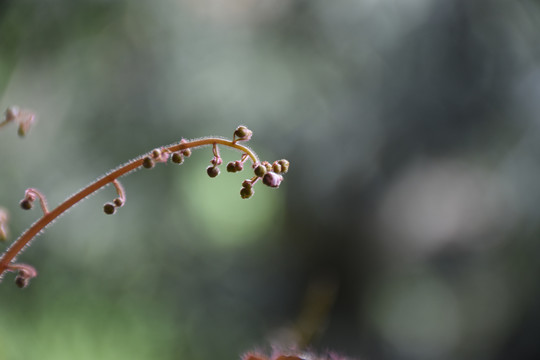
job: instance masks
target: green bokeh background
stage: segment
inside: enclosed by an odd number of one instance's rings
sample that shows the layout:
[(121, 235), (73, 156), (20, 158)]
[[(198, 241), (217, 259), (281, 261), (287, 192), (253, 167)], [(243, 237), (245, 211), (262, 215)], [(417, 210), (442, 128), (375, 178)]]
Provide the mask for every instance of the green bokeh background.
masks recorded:
[[(25, 139), (17, 137), (14, 124), (0, 130), (0, 204), (10, 211), (11, 241), (38, 217), (38, 210), (23, 212), (17, 205), (27, 187), (40, 188), (53, 206), (112, 168), (155, 147), (205, 135), (231, 136), (236, 126), (243, 123), (255, 133), (249, 145), (266, 160), (287, 158), (292, 166), (279, 190), (257, 186), (254, 198), (242, 201), (238, 193), (246, 172), (209, 179), (204, 170), (212, 156), (210, 147), (196, 151), (182, 166), (162, 165), (123, 178), (128, 203), (113, 216), (103, 215), (102, 205), (116, 196), (110, 186), (84, 201), (42, 233), (18, 259), (35, 266), (40, 274), (24, 291), (13, 286), (11, 273), (0, 283), (0, 360), (53, 359), (238, 359), (247, 350), (300, 345), (321, 353), (329, 349), (356, 359), (537, 359), (540, 354), (539, 270), (540, 232), (540, 3), (532, 0), (292, 0), (24, 1), (0, 1), (0, 107), (15, 105), (36, 112), (39, 121)], [(238, 159), (239, 153), (222, 148), (225, 162)]]

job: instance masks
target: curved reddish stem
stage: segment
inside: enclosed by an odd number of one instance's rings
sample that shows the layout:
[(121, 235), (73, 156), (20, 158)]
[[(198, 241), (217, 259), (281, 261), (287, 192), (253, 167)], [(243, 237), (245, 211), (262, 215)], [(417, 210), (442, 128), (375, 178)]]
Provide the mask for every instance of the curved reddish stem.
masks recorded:
[[(31, 240), (48, 225), (67, 210), (79, 202), (108, 184), (112, 183), (116, 186), (116, 179), (129, 173), (142, 166), (145, 154), (123, 165), (95, 181), (67, 199), (55, 208), (49, 211), (45, 211), (43, 216), (27, 229), (7, 250), (0, 259), (0, 282), (3, 274), (7, 271), (15, 269), (14, 264), (11, 264)], [(239, 150), (248, 155), (254, 164), (259, 162), (257, 155), (249, 148), (236, 142), (217, 137), (208, 137), (185, 142), (186, 141), (163, 147), (163, 150), (172, 153), (190, 148), (195, 148), (208, 145), (220, 144), (232, 148)]]

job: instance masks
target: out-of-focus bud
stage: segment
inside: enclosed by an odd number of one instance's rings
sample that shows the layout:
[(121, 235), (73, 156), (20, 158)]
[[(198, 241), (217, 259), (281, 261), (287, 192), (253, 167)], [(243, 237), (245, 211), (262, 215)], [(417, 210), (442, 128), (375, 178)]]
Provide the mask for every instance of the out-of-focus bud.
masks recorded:
[(7, 108), (4, 114), (5, 116), (5, 121), (9, 122), (14, 120), (18, 117), (20, 113), (20, 109), (16, 106), (11, 106)]
[(24, 114), (26, 115), (21, 117), (25, 118), (24, 119), (20, 121), (18, 129), (18, 135), (22, 137), (26, 136), (26, 135), (34, 123), (35, 121), (35, 114), (33, 113)]
[(0, 208), (0, 241), (6, 241), (8, 237), (8, 230), (7, 223), (9, 219), (8, 214), (6, 209)]

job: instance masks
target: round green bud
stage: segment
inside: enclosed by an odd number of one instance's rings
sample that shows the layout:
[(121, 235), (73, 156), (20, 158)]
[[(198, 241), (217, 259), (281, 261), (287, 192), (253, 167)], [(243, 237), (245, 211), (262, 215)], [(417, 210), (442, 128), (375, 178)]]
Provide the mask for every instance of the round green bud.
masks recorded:
[(111, 203), (106, 203), (103, 208), (104, 212), (109, 215), (114, 214), (116, 209), (114, 205)]
[(226, 168), (227, 172), (229, 172), (233, 173), (237, 171), (236, 168), (235, 164), (234, 162), (230, 162), (228, 163)]
[(267, 170), (266, 166), (259, 164), (254, 170), (255, 175), (259, 177), (263, 177), (266, 174)]
[(253, 188), (251, 187), (242, 187), (241, 191), (240, 189), (240, 194), (242, 199), (247, 199), (253, 196), (254, 192)]
[(153, 168), (155, 164), (153, 159), (151, 157), (147, 156), (143, 159), (143, 161), (142, 166), (147, 169), (149, 169)]
[(282, 172), (285, 173), (288, 171), (289, 167), (289, 161), (285, 160), (287, 159), (282, 159), (277, 162), (281, 165)]
[(250, 139), (252, 135), (252, 131), (247, 128), (248, 127), (242, 126), (238, 126), (234, 133), (234, 134), (238, 139), (239, 140), (248, 140)]
[(272, 168), (275, 173), (281, 173), (282, 171), (282, 167), (280, 163), (276, 162), (275, 161), (272, 165)]
[(250, 179), (247, 179), (242, 182), (242, 187), (248, 188), (252, 188), (253, 186), (253, 184)]
[(213, 166), (209, 166), (207, 169), (207, 174), (212, 178), (213, 178), (219, 175), (220, 171), (221, 170), (217, 167)]
[(172, 154), (171, 158), (173, 163), (181, 164), (183, 161), (183, 157), (181, 153), (176, 152)]
[(30, 210), (32, 208), (33, 204), (34, 203), (27, 198), (26, 198), (20, 201), (20, 207), (25, 210)]

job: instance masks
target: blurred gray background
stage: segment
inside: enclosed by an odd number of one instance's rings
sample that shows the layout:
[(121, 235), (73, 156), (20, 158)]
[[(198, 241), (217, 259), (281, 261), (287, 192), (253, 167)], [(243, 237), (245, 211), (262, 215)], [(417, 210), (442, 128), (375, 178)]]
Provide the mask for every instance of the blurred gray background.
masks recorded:
[[(37, 218), (39, 210), (24, 212), (17, 207), (26, 187), (40, 188), (53, 206), (114, 167), (157, 146), (207, 135), (230, 136), (240, 123), (254, 131), (250, 145), (264, 160), (288, 159), (292, 166), (279, 190), (257, 186), (254, 198), (242, 201), (238, 193), (246, 172), (209, 179), (204, 170), (212, 156), (209, 148), (198, 150), (182, 166), (164, 165), (123, 178), (128, 203), (113, 216), (104, 216), (101, 206), (115, 196), (111, 186), (88, 199), (46, 230), (18, 260), (35, 266), (40, 274), (26, 290), (16, 288), (9, 273), (0, 285), (0, 359), (183, 359), (196, 360), (239, 359), (244, 351), (296, 344), (320, 352), (332, 350), (355, 359), (538, 359), (540, 355), (540, 259), (540, 3), (532, 0), (211, 0), (123, 1), (14, 0), (0, 2), (0, 108), (16, 105), (36, 112), (39, 120), (26, 139), (18, 138), (15, 126), (0, 130), (0, 204), (11, 212), (11, 241)], [(225, 161), (236, 160), (240, 154), (222, 149)]]

